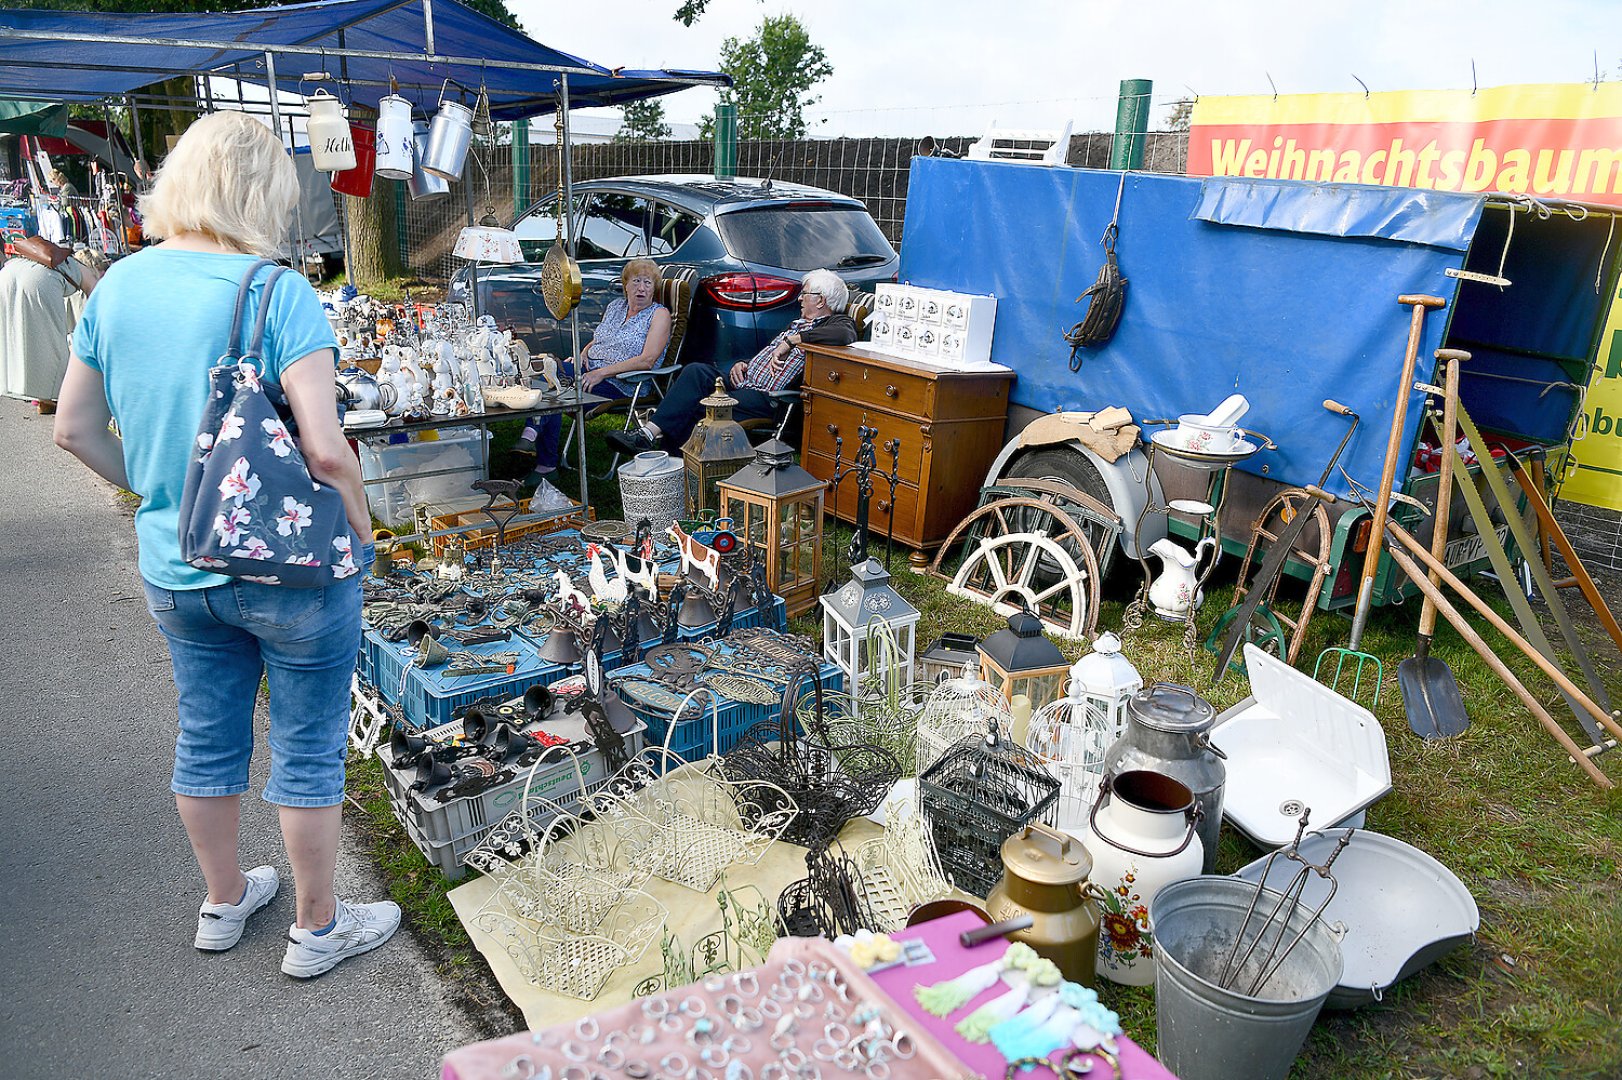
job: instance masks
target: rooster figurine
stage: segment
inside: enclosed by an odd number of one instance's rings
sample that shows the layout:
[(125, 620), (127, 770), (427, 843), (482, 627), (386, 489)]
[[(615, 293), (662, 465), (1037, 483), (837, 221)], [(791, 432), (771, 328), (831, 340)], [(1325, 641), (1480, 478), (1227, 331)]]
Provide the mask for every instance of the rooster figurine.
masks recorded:
[(599, 602), (614, 603), (623, 603), (626, 598), (628, 585), (624, 569), (623, 556), (616, 552), (619, 576), (612, 581), (608, 579), (601, 558), (601, 550), (595, 543), (586, 547), (589, 560), (588, 583), (594, 596)]

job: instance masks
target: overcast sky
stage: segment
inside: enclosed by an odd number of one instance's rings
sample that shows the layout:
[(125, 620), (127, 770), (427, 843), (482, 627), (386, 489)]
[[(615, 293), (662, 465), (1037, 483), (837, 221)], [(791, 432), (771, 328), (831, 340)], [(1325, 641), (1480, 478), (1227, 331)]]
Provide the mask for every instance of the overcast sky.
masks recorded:
[[(1183, 96), (1270, 93), (1269, 74), (1281, 93), (1357, 91), (1356, 74), (1373, 90), (1470, 88), (1472, 59), (1480, 86), (1592, 80), (1595, 63), (1610, 77), (1622, 76), (1622, 0), (1362, 0), (1356, 3), (1312, 0), (826, 0), (797, 5), (775, 0), (715, 0), (691, 29), (671, 19), (680, 0), (507, 0), (528, 34), (551, 46), (609, 66), (714, 68), (725, 37), (749, 37), (765, 15), (797, 14), (833, 66), (834, 74), (816, 89), (822, 98), (808, 114), (813, 135), (976, 135), (993, 119), (1006, 127), (1048, 127), (1072, 120), (1076, 131), (1112, 129), (1119, 81), (1133, 77), (1153, 80), (1152, 127), (1162, 127), (1171, 101)], [(693, 122), (713, 107), (714, 91), (694, 88), (666, 99), (667, 120)]]

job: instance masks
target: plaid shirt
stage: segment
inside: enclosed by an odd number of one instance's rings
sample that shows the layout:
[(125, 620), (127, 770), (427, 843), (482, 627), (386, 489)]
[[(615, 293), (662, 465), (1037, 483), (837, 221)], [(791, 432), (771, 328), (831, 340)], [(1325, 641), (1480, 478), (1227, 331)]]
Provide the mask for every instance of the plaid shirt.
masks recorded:
[(798, 318), (749, 361), (741, 386), (769, 393), (786, 389), (799, 378), (804, 368), (806, 358), (802, 347), (792, 346), (780, 362), (774, 359), (775, 348), (789, 335), (801, 333), (822, 320)]

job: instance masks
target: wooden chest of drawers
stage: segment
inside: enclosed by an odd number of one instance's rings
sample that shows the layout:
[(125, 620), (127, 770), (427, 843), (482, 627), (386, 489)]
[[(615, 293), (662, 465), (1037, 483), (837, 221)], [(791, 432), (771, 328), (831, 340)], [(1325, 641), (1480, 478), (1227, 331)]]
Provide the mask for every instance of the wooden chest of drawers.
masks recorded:
[[(885, 536), (894, 517), (894, 538), (918, 550), (911, 558), (915, 568), (928, 562), (924, 552), (938, 545), (976, 505), (984, 474), (1002, 445), (1012, 372), (1004, 369), (966, 371), (934, 368), (861, 347), (806, 346), (807, 362), (803, 385), (802, 465), (820, 480), (833, 478), (837, 440), (841, 440), (842, 462), (852, 461), (859, 444), (858, 428), (864, 423), (877, 430), (874, 440), (880, 470), (889, 472), (893, 442), (900, 481), (892, 503), (888, 482), (875, 482), (868, 525), (875, 540)], [(857, 493), (854, 479), (847, 479), (829, 505), (835, 516), (849, 522), (855, 519)]]

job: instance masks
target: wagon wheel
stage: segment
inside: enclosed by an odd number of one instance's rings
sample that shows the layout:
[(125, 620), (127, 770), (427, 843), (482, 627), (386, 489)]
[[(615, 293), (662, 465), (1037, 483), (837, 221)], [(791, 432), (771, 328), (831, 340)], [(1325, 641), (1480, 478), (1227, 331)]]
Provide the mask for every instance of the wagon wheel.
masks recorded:
[[(1018, 497), (998, 500), (977, 509), (950, 534), (929, 570), (932, 575), (946, 581), (950, 593), (982, 600), (1004, 615), (1028, 605), (1057, 633), (1070, 639), (1092, 634), (1096, 624), (1099, 595), (1099, 570), (1092, 546), (1079, 524), (1061, 509), (1035, 498)], [(953, 562), (952, 554), (961, 540), (965, 545), (960, 562)]]

